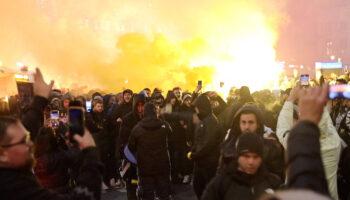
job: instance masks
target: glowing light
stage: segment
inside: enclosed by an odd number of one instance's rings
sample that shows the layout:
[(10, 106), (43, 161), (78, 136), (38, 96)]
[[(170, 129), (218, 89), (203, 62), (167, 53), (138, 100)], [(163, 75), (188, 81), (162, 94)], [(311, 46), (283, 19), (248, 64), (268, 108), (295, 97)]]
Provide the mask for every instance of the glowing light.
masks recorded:
[(3, 62), (1, 60), (0, 62), (0, 67), (4, 66), (3, 65)]
[(17, 62), (16, 65), (21, 68), (25, 66), (24, 65), (22, 62)]
[(9, 99), (7, 95), (5, 98), (5, 102), (9, 102)]
[(335, 56), (333, 55), (329, 58), (332, 60), (336, 59), (335, 58)]
[(15, 74), (14, 76), (16, 80), (20, 80), (29, 81), (29, 79), (28, 75)]

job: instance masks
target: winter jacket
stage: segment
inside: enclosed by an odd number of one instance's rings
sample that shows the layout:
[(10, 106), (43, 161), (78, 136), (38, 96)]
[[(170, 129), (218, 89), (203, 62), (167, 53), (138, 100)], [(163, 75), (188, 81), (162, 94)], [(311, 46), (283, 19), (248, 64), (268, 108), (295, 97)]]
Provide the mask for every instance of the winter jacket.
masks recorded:
[(48, 189), (51, 189), (55, 191), (60, 193), (68, 191), (69, 187), (70, 187), (69, 183), (70, 175), (68, 171), (73, 165), (74, 161), (79, 153), (79, 148), (74, 148), (65, 151), (61, 150), (58, 150), (54, 152), (49, 153), (36, 158), (36, 164), (34, 168), (34, 173), (41, 185)]
[(129, 139), (128, 148), (136, 155), (138, 172), (138, 176), (170, 175), (170, 165), (168, 149), (168, 137), (171, 133), (171, 129), (169, 124), (159, 119), (157, 119), (156, 112), (154, 105), (150, 104), (146, 104), (144, 112), (144, 118), (134, 127), (132, 131)]
[(27, 111), (23, 114), (22, 118), (22, 122), (24, 126), (30, 133), (31, 138), (34, 142), (35, 140), (40, 128), (43, 126), (44, 121), (44, 117), (43, 113), (45, 108), (48, 104), (49, 102), (46, 98), (38, 96), (35, 96), (33, 102)]
[(234, 117), (232, 122), (232, 126), (224, 143), (222, 151), (222, 162), (220, 168), (232, 162), (232, 161), (236, 156), (236, 142), (238, 137), (242, 134), (240, 128), (240, 117), (243, 112), (248, 112), (253, 113), (256, 117), (258, 125), (258, 130), (255, 132), (263, 138), (264, 138), (264, 149), (263, 160), (265, 166), (268, 171), (277, 175), (282, 178), (284, 177), (284, 159), (283, 150), (280, 144), (276, 145), (273, 140), (269, 139), (265, 139), (264, 137), (265, 127), (263, 123), (263, 117), (260, 111), (257, 106), (253, 105), (247, 104), (237, 111)]
[(131, 112), (130, 112), (122, 118), (122, 122), (120, 128), (119, 134), (120, 144), (121, 149), (123, 150), (126, 145), (127, 145), (129, 138), (131, 132), (134, 127), (141, 119), (141, 118), (138, 113), (137, 108), (137, 104), (141, 102), (145, 103), (146, 98), (145, 97), (144, 95), (136, 94), (133, 101), (133, 108)]
[(278, 188), (282, 181), (275, 175), (264, 170), (262, 165), (256, 175), (250, 175), (243, 172), (237, 170), (237, 164), (234, 164), (235, 169), (231, 171), (226, 171), (222, 173), (217, 174), (215, 178), (209, 183), (202, 197), (202, 200), (252, 200), (257, 199), (263, 194), (268, 193), (272, 193)]
[[(339, 135), (337, 133), (329, 114), (328, 110), (325, 108), (321, 119), (318, 125), (320, 132), (320, 136), (319, 140), (321, 145), (321, 153), (322, 161), (325, 171), (329, 189), (332, 199), (338, 199), (337, 184), (337, 174), (338, 164), (340, 156), (340, 152), (341, 148)], [(293, 103), (290, 101), (286, 101), (282, 109), (278, 118), (277, 129), (277, 135), (281, 143), (285, 149), (288, 149), (287, 143), (290, 132), (293, 125)]]
[(297, 123), (292, 129), (287, 143), (288, 147), (288, 162), (287, 160), (288, 173), (287, 178), (288, 176), (287, 184), (290, 189), (302, 189), (311, 190), (318, 193), (329, 196), (329, 192), (325, 175), (325, 173), (321, 157), (320, 131), (317, 126), (317, 125), (310, 121), (303, 120)]
[(194, 161), (199, 167), (206, 168), (216, 168), (218, 161), (220, 153), (220, 145), (223, 139), (223, 135), (224, 135), (220, 126), (217, 119), (213, 113), (210, 103), (209, 99), (206, 95), (201, 95), (196, 99), (195, 106), (198, 108), (199, 112), (200, 123), (197, 124), (194, 130), (194, 142), (192, 148), (192, 152), (191, 156)]
[(73, 191), (67, 194), (58, 194), (52, 191), (46, 189), (41, 186), (36, 179), (34, 175), (31, 171), (27, 170), (23, 170), (7, 168), (0, 168), (0, 194), (1, 199), (12, 200), (61, 200), (70, 199), (74, 200), (93, 199), (100, 199), (101, 187), (101, 177), (102, 165), (99, 161), (99, 156), (98, 156), (96, 148), (89, 148), (82, 151), (80, 156), (83, 162), (80, 168), (80, 173), (77, 180), (77, 187), (74, 188)]

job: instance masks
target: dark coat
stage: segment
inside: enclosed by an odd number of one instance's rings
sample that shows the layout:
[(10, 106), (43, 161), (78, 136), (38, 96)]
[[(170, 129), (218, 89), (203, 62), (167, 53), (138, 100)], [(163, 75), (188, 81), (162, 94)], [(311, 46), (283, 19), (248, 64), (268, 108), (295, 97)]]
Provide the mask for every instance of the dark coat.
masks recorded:
[(70, 178), (69, 175), (70, 175), (68, 170), (72, 167), (75, 160), (79, 153), (79, 148), (73, 148), (65, 151), (59, 150), (45, 154), (37, 158), (36, 159), (36, 164), (34, 168), (35, 175), (42, 186), (43, 185), (46, 189), (51, 189), (55, 191), (60, 193), (68, 191), (69, 187), (69, 182)]
[(261, 166), (259, 170), (256, 175), (250, 175), (243, 172), (237, 170), (237, 164), (235, 164), (232, 172), (228, 172), (217, 174), (215, 178), (209, 183), (202, 197), (203, 200), (236, 200), (252, 200), (257, 199), (263, 194), (267, 192), (272, 192), (278, 188), (281, 183), (281, 181), (276, 175), (269, 173)]
[(131, 112), (130, 112), (122, 118), (122, 121), (119, 132), (119, 139), (121, 150), (125, 149), (124, 148), (127, 144), (132, 130), (141, 119), (140, 115), (138, 113), (137, 108), (137, 104), (141, 102), (145, 103), (146, 99), (144, 95), (136, 94), (133, 100), (133, 108)]
[(302, 189), (311, 190), (318, 193), (329, 196), (328, 186), (322, 161), (321, 157), (319, 137), (320, 137), (320, 132), (317, 125), (309, 121), (300, 121), (291, 131), (288, 141), (288, 159), (287, 163), (289, 170), (288, 179), (287, 183), (289, 188), (296, 189)]
[(223, 133), (221, 127), (220, 127), (217, 119), (213, 113), (208, 96), (202, 95), (196, 99), (195, 106), (199, 109), (199, 113), (200, 123), (196, 125), (194, 133), (194, 143), (192, 147), (192, 153), (191, 157), (200, 167), (205, 168), (216, 168), (218, 161), (220, 153), (220, 145), (223, 139)]
[[(137, 161), (138, 175), (141, 176), (166, 175), (170, 176), (170, 165), (168, 149), (168, 137), (171, 133), (171, 129), (168, 123), (156, 118), (155, 107), (154, 110), (149, 110), (145, 106), (144, 117), (133, 129), (131, 133), (128, 146), (130, 150), (135, 153)], [(154, 106), (151, 104), (147, 104), (147, 106)]]
[(47, 99), (39, 96), (35, 96), (33, 102), (27, 111), (23, 114), (22, 118), (22, 122), (24, 126), (30, 133), (31, 138), (34, 142), (35, 140), (40, 128), (43, 126), (44, 121), (44, 117), (43, 112), (49, 102)]
[(97, 152), (96, 148), (89, 148), (81, 151), (80, 157), (82, 160), (82, 164), (80, 168), (80, 173), (77, 180), (77, 184), (78, 186), (74, 188), (72, 192), (62, 195), (43, 188), (38, 182), (32, 172), (28, 170), (22, 170), (7, 168), (0, 168), (0, 189), (1, 199), (12, 200), (59, 200), (72, 199), (70, 200), (89, 199), (100, 199), (101, 187), (101, 173), (102, 169)]

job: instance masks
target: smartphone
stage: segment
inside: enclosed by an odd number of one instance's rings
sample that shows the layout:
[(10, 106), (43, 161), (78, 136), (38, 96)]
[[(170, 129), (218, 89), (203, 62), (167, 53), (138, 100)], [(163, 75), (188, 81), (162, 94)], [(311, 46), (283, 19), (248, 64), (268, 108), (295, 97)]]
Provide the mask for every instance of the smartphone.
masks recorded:
[(309, 85), (309, 75), (308, 74), (304, 74), (300, 76), (300, 82), (302, 87), (308, 87)]
[(17, 86), (19, 99), (19, 103), (21, 107), (22, 108), (26, 107), (26, 106), (31, 104), (33, 100), (34, 96), (33, 87), (33, 83), (31, 82), (27, 82), (17, 81)]
[(92, 106), (91, 100), (86, 100), (86, 112), (91, 112)]
[(53, 110), (51, 111), (50, 112), (50, 118), (55, 120), (59, 120), (59, 111), (57, 110)]
[(338, 85), (331, 85), (329, 88), (329, 99), (343, 98), (350, 99), (350, 85), (345, 84), (342, 84)]
[(202, 86), (202, 80), (198, 80), (198, 85), (201, 86)]
[(70, 141), (74, 142), (73, 137), (76, 134), (83, 136), (84, 132), (85, 122), (85, 113), (83, 108), (82, 107), (78, 107), (72, 106), (73, 107), (69, 107), (68, 114), (68, 123), (69, 131)]
[(57, 127), (59, 126), (58, 122), (59, 118), (59, 111), (57, 110), (53, 110), (51, 111), (50, 112), (50, 117), (51, 123), (53, 127)]

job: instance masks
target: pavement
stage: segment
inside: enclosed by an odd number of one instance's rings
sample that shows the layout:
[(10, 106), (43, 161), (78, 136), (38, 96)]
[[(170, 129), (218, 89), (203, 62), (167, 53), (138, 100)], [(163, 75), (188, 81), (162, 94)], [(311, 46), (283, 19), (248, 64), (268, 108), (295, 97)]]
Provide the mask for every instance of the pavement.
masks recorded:
[[(189, 184), (174, 184), (171, 186), (173, 193), (173, 200), (197, 200), (196, 196), (193, 190), (193, 186)], [(106, 190), (102, 192), (102, 200), (126, 200), (127, 198), (127, 196), (125, 188), (121, 188), (119, 189), (112, 189)]]

